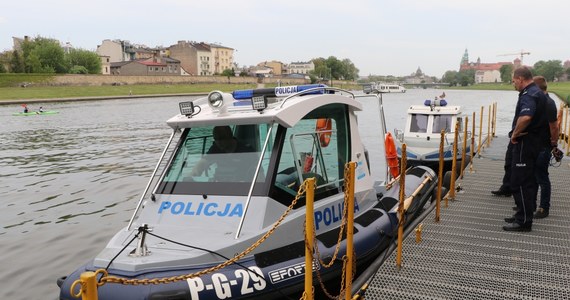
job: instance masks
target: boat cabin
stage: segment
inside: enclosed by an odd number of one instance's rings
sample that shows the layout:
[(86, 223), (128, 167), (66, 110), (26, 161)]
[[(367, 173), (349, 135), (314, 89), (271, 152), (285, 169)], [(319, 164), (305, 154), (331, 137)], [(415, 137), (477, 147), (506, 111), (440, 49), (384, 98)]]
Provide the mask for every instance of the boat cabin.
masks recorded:
[(406, 126), (404, 131), (396, 130), (396, 137), (401, 141), (409, 142), (411, 138), (424, 139), (428, 141), (435, 137), (439, 138), (442, 129), (447, 133), (455, 133), (455, 123), (459, 121), (459, 129), (462, 133), (463, 123), (460, 106), (448, 106), (445, 100), (426, 100), (423, 105), (411, 105), (407, 111), (408, 115), (406, 122)]

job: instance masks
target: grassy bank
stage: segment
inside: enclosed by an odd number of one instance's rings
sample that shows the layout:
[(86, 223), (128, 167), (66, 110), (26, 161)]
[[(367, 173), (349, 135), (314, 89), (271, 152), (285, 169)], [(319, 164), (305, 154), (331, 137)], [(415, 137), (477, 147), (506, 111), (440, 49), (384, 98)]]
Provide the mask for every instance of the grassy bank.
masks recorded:
[(252, 84), (194, 84), (190, 85), (182, 84), (176, 85), (134, 85), (112, 86), (53, 86), (35, 87), (33, 86), (25, 88), (19, 87), (0, 87), (0, 101), (5, 100), (47, 99), (61, 98), (84, 97), (124, 96), (133, 95), (177, 94), (200, 93), (206, 93), (213, 90), (230, 91), (240, 89), (250, 89), (256, 86)]
[[(0, 87), (0, 102), (10, 100), (56, 99), (88, 97), (106, 97), (148, 95), (183, 94), (200, 93), (207, 93), (214, 90), (218, 90), (226, 92), (230, 92), (234, 90), (256, 88), (256, 84), (159, 84), (154, 85), (131, 85), (109, 86), (30, 86), (25, 88), (21, 87)], [(361, 87), (357, 85), (343, 85), (338, 87), (346, 89), (356, 89)], [(269, 89), (277, 85), (266, 85)]]

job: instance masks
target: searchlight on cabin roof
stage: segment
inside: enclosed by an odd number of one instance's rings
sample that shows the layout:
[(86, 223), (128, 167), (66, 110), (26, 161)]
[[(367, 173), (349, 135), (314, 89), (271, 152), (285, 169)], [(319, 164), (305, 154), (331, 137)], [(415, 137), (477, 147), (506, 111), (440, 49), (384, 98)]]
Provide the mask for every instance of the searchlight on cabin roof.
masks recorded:
[(182, 102), (178, 103), (178, 105), (180, 108), (180, 114), (189, 117), (193, 116), (195, 111), (195, 107), (193, 102), (191, 101), (185, 101), (187, 102)]
[(263, 95), (259, 96), (255, 96), (251, 98), (252, 100), (251, 99), (253, 109), (258, 111), (258, 112), (262, 113), (265, 108), (267, 108), (267, 97)]

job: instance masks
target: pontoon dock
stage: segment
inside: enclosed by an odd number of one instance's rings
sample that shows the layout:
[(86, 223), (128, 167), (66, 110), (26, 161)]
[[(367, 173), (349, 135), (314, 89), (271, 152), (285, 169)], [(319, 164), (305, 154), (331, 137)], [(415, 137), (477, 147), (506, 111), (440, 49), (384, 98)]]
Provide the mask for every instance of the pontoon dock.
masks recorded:
[(464, 179), (458, 181), (463, 189), (446, 208), (442, 202), (440, 223), (435, 223), (435, 209), (423, 221), (422, 243), (416, 244), (416, 234), (410, 234), (404, 242), (402, 268), (398, 271), (394, 251), (380, 268), (365, 294), (367, 299), (570, 299), (570, 187), (568, 178), (570, 174), (570, 160), (565, 156), (560, 167), (549, 167), (552, 190), (550, 214), (546, 219), (534, 219), (532, 232), (503, 232), (504, 218), (513, 215), (514, 201), (512, 197), (496, 197), (489, 192), (498, 188), (502, 180), (504, 156), (507, 142), (507, 137), (494, 140), (489, 148), (483, 150), (480, 158), (474, 158), (473, 173), (467, 167)]

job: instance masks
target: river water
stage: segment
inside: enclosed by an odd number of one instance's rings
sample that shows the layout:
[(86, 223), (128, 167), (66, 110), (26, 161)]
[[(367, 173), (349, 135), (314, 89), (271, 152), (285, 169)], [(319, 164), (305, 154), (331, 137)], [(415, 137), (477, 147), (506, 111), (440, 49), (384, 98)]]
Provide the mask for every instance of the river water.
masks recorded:
[[(59, 290), (56, 284), (56, 278), (68, 274), (102, 250), (114, 233), (126, 225), (171, 132), (165, 121), (178, 112), (178, 102), (192, 99), (192, 97), (165, 97), (155, 98), (45, 103), (43, 109), (58, 110), (60, 114), (37, 116), (11, 116), (23, 109), (18, 105), (0, 105), (0, 241), (0, 299), (57, 299)], [(465, 113), (477, 112), (477, 128), (481, 106), (485, 106), (485, 117), (491, 102), (498, 102), (497, 135), (506, 135), (510, 129), (517, 93), (513, 91), (451, 91), (446, 91), (449, 104), (462, 106)], [(403, 94), (385, 94), (383, 98), (388, 130), (403, 128), (408, 107), (440, 94), (443, 90), (413, 89)], [(369, 150), (379, 143), (377, 126), (366, 124), (369, 117), (378, 115), (372, 102), (364, 104), (365, 110), (358, 118), (363, 125), (363, 135)], [(28, 105), (33, 109), (37, 109), (36, 105)], [(486, 118), (483, 127), (487, 131)], [(379, 158), (372, 157), (372, 163)]]

